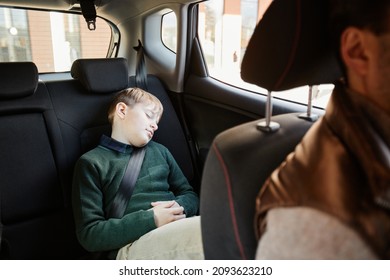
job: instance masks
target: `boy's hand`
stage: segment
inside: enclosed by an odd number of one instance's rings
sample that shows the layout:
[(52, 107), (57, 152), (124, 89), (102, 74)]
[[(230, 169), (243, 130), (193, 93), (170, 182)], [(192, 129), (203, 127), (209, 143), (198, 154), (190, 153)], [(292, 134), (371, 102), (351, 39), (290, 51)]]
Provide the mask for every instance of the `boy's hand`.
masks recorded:
[(174, 208), (181, 207), (176, 201), (155, 201), (157, 202), (152, 202), (151, 204), (153, 207), (161, 204), (165, 204), (174, 202), (172, 206), (170, 206), (170, 208)]
[(155, 222), (157, 227), (160, 227), (171, 222), (179, 220), (185, 218), (186, 216), (184, 213), (184, 208), (179, 205), (176, 201), (157, 201), (159, 202), (154, 202), (150, 204), (154, 207), (152, 209), (154, 212), (154, 216)]

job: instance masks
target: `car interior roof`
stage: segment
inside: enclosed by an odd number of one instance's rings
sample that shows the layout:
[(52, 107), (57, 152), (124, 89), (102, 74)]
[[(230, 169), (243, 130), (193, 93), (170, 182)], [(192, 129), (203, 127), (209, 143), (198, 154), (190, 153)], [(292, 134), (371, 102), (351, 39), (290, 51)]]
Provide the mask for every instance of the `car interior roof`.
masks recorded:
[[(97, 15), (111, 21), (115, 24), (119, 23), (136, 16), (146, 11), (151, 10), (157, 7), (164, 5), (167, 1), (159, 0), (143, 0), (139, 1), (133, 0), (100, 0), (95, 2), (97, 12)], [(44, 9), (63, 11), (72, 11), (81, 12), (79, 1), (71, 0), (16, 0), (14, 1), (0, 0), (0, 5), (16, 7)], [(169, 3), (188, 4), (200, 1), (186, 0), (174, 0)]]

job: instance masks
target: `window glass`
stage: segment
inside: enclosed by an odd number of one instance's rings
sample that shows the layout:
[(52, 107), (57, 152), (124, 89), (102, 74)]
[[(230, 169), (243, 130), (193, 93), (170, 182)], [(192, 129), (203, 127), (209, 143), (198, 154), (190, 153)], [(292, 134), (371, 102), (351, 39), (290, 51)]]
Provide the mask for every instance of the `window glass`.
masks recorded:
[(175, 14), (172, 10), (172, 12), (167, 13), (163, 16), (162, 21), (162, 28), (161, 33), (162, 41), (166, 47), (176, 53), (177, 49), (177, 19)]
[[(241, 79), (240, 72), (241, 62), (250, 39), (256, 26), (273, 0), (212, 0), (204, 2), (199, 5), (198, 36), (201, 42), (204, 56), (210, 76), (229, 84), (257, 92), (267, 94), (266, 90), (251, 84), (246, 83)], [(301, 87), (292, 90), (272, 93), (274, 97), (290, 100), (296, 102), (307, 104), (308, 100), (309, 87)], [(318, 87), (319, 91), (313, 96), (313, 105), (323, 108), (326, 107), (333, 85), (322, 85)]]
[(12, 61), (27, 60), (31, 60), (31, 53), (29, 35), (29, 29), (27, 23), (27, 14), (25, 10), (20, 10), (0, 9), (0, 61)]
[(111, 27), (103, 20), (98, 17), (96, 23), (97, 29), (94, 31), (89, 31), (82, 15), (76, 14), (5, 8), (0, 8), (0, 62), (27, 61), (33, 61), (37, 66), (40, 73), (69, 71), (74, 60), (78, 58), (93, 58), (106, 57), (110, 43), (111, 37)]

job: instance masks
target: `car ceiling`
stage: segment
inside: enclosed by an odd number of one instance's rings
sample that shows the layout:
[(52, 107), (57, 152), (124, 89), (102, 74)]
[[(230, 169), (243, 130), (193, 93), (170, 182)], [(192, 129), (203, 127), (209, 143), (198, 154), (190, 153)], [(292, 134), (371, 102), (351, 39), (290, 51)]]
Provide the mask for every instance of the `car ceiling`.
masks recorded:
[[(167, 3), (188, 4), (201, 1), (197, 0), (95, 0), (97, 15), (107, 19), (111, 21), (115, 24), (117, 24), (154, 8)], [(25, 7), (64, 11), (80, 11), (79, 1), (73, 0), (12, 0), (14, 1), (6, 0), (0, 0), (0, 6)]]

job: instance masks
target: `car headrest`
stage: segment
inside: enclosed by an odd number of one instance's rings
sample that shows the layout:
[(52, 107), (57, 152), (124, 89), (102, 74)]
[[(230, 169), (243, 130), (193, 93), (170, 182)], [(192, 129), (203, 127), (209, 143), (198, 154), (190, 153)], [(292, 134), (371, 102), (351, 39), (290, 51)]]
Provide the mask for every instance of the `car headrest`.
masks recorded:
[(308, 0), (274, 0), (257, 26), (251, 38), (244, 56), (241, 68), (241, 76), (244, 81), (257, 85), (270, 91), (280, 91), (306, 85), (317, 85), (327, 83), (333, 83), (341, 77), (341, 71), (335, 55), (332, 51), (328, 37), (328, 12), (327, 1), (323, 0), (318, 1)]
[(79, 59), (74, 61), (71, 68), (71, 74), (74, 79), (78, 79), (83, 86), (89, 91), (97, 93), (109, 93), (121, 90), (127, 88), (129, 77), (127, 61), (125, 58), (101, 58), (97, 59)]
[(26, 97), (34, 94), (38, 84), (38, 71), (36, 65), (32, 62), (5, 62), (0, 64), (0, 99), (10, 99)]

